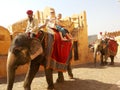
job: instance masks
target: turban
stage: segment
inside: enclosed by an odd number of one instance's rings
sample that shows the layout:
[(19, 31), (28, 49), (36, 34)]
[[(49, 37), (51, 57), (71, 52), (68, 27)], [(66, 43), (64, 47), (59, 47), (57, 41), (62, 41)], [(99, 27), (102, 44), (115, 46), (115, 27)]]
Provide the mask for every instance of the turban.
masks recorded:
[(32, 15), (33, 13), (33, 11), (32, 10), (28, 10), (26, 13), (29, 15)]
[(102, 32), (99, 33), (102, 34)]

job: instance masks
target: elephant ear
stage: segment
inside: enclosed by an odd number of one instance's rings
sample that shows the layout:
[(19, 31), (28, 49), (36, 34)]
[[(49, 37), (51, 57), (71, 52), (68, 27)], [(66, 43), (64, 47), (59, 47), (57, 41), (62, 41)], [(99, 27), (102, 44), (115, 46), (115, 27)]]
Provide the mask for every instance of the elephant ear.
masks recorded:
[(43, 53), (43, 50), (40, 40), (34, 38), (31, 40), (30, 47), (30, 55), (32, 56), (31, 59), (33, 59), (37, 57), (39, 55)]
[(27, 34), (22, 33), (20, 34), (19, 34), (13, 39), (10, 47), (10, 51), (14, 53), (14, 54), (18, 54), (22, 51), (20, 50), (26, 49), (30, 47), (30, 40), (27, 35)]
[(10, 51), (16, 55), (19, 54), (22, 49), (22, 47), (18, 46), (11, 46), (10, 49)]

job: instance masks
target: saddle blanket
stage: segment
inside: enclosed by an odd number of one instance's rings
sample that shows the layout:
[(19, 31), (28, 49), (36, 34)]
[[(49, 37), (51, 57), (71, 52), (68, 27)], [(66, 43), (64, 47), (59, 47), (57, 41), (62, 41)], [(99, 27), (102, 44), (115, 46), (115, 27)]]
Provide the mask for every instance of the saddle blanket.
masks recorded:
[(54, 37), (53, 45), (52, 49), (51, 56), (52, 59), (50, 60), (49, 67), (53, 68), (54, 70), (61, 71), (66, 71), (67, 70), (67, 66), (70, 53), (72, 45), (71, 41), (62, 41), (60, 35), (58, 31), (53, 31), (55, 32)]
[(108, 46), (111, 51), (115, 53), (117, 53), (118, 45), (117, 41), (113, 40), (110, 40), (109, 42), (109, 46)]

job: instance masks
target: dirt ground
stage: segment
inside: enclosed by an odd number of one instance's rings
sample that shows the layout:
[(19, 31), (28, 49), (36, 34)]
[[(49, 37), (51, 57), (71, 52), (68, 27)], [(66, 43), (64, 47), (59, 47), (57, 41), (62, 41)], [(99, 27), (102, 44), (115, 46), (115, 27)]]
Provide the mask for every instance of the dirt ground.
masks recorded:
[[(64, 73), (64, 75), (65, 81), (62, 83), (56, 83), (57, 75), (57, 74), (55, 71), (53, 75), (54, 78), (55, 90), (120, 90), (120, 56), (116, 56), (118, 57), (115, 57), (115, 65), (113, 66), (108, 65), (106, 66), (100, 66), (98, 62), (95, 68), (94, 64), (90, 64), (82, 65), (72, 66), (73, 73), (74, 75), (74, 79), (69, 79), (67, 72)], [(31, 86), (32, 90), (47, 90), (47, 85), (46, 80), (44, 74), (44, 72), (39, 72), (34, 79)], [(14, 87), (13, 85), (13, 90), (23, 90), (23, 83), (25, 75), (21, 75), (23, 76), (17, 76), (15, 80)], [(2, 79), (0, 79), (0, 90), (6, 90), (6, 78)]]

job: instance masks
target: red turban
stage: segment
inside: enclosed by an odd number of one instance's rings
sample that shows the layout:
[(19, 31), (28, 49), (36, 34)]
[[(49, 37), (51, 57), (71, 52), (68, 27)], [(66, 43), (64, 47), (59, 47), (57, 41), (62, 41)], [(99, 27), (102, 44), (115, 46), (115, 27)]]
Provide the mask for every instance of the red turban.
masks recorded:
[(102, 34), (102, 32), (99, 33)]
[(28, 10), (26, 13), (29, 15), (32, 15), (33, 13), (33, 11), (32, 10)]

